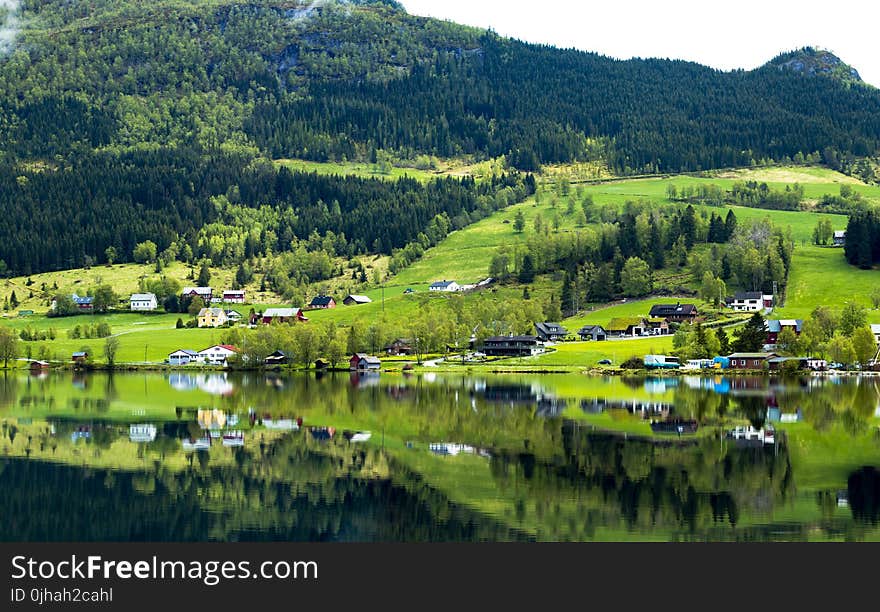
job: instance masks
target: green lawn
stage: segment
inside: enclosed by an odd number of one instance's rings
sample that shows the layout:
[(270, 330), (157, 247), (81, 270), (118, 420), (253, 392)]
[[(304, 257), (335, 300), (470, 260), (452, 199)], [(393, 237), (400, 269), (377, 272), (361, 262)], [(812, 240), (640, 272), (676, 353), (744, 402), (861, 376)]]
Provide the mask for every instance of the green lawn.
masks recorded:
[(496, 363), (508, 365), (526, 365), (536, 367), (560, 366), (569, 367), (574, 366), (583, 368), (595, 366), (599, 360), (610, 359), (614, 365), (618, 365), (627, 359), (634, 356), (642, 357), (646, 354), (664, 354), (672, 350), (672, 335), (640, 339), (576, 342), (566, 342), (556, 344), (553, 351), (531, 357), (515, 359), (506, 359)]
[(839, 311), (845, 302), (851, 301), (867, 307), (870, 322), (880, 323), (880, 311), (872, 310), (870, 295), (880, 284), (880, 270), (862, 270), (847, 263), (844, 258), (842, 249), (807, 245), (797, 247), (794, 252), (786, 302), (783, 308), (779, 308), (774, 311), (774, 317), (785, 318), (807, 318), (812, 310), (819, 305), (825, 305)]

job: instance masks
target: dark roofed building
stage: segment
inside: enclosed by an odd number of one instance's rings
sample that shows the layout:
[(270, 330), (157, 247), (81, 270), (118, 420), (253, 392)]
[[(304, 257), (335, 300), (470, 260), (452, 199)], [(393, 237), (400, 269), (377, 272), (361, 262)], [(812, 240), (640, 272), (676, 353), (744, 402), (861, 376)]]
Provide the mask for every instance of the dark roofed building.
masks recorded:
[(607, 334), (604, 328), (599, 325), (586, 325), (580, 329), (577, 333), (581, 340), (586, 341), (590, 340), (597, 341), (603, 341), (607, 339)]
[(544, 322), (535, 323), (536, 335), (544, 341), (555, 341), (563, 339), (567, 334), (567, 330), (558, 323)]
[(336, 307), (336, 303), (334, 299), (330, 296), (315, 296), (309, 304), (309, 308), (314, 309), (330, 309)]
[(483, 348), (483, 352), (488, 356), (502, 356), (506, 357), (515, 356), (528, 356), (538, 354), (544, 351), (543, 341), (536, 336), (530, 336), (526, 335), (518, 336), (511, 335), (507, 336), (496, 336), (488, 338), (484, 341)]
[(667, 320), (667, 322), (685, 322), (695, 320), (698, 315), (698, 308), (693, 304), (683, 304), (679, 302), (675, 304), (655, 304), (651, 309), (649, 315), (652, 318), (662, 318)]
[(381, 366), (381, 360), (377, 357), (361, 353), (357, 353), (350, 358), (350, 370), (379, 370)]
[(727, 357), (729, 361), (731, 369), (764, 369), (770, 359), (777, 357), (777, 353), (733, 353)]

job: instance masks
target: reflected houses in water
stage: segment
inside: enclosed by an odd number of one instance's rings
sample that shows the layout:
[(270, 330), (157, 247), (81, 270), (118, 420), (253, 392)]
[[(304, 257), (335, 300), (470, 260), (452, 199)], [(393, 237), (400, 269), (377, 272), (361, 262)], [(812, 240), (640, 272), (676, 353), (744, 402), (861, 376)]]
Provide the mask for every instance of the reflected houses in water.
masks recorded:
[(546, 392), (542, 386), (536, 383), (530, 385), (513, 383), (503, 384), (491, 384), (484, 381), (476, 381), (470, 389), (471, 405), (476, 409), (476, 400), (480, 399), (490, 404), (503, 405), (510, 408), (523, 407), (534, 407), (536, 416), (547, 418), (555, 418), (562, 415), (568, 404), (568, 400)]
[(461, 454), (476, 455), (487, 458), (492, 456), (488, 449), (476, 447), (470, 445), (458, 443), (438, 442), (434, 443), (430, 443), (428, 448), (431, 453), (438, 456), (457, 456)]
[(380, 372), (376, 371), (366, 371), (351, 371), (349, 377), (350, 385), (355, 388), (368, 388), (378, 386), (381, 378)]
[(226, 396), (232, 395), (235, 390), (235, 385), (230, 381), (227, 373), (190, 373), (176, 372), (168, 375), (168, 381), (172, 388), (182, 392), (198, 390), (202, 391), (211, 395)]
[(674, 405), (668, 402), (641, 400), (636, 399), (630, 400), (611, 400), (604, 398), (585, 398), (580, 401), (580, 409), (587, 414), (598, 414), (610, 410), (624, 410), (632, 414), (641, 416), (646, 419), (653, 418), (666, 418), (674, 413)]

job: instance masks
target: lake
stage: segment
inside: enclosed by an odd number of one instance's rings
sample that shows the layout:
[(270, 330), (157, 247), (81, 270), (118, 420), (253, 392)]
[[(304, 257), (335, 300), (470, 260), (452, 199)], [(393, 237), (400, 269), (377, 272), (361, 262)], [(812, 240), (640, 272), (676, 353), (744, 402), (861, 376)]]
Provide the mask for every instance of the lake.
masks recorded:
[(872, 378), (677, 377), (673, 378), (591, 377), (577, 374), (513, 375), (400, 374), (270, 374), (181, 371), (170, 373), (0, 375), (0, 541), (530, 541), (657, 540), (661, 541), (880, 540), (880, 380)]

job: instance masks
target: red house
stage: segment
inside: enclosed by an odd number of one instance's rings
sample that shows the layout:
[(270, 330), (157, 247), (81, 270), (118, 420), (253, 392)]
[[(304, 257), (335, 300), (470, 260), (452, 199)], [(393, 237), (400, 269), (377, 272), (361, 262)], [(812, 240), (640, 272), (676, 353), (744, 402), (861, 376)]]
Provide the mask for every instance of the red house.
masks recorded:
[(261, 323), (266, 324), (270, 324), (274, 322), (287, 323), (298, 321), (303, 322), (308, 321), (308, 318), (303, 315), (301, 308), (270, 308), (261, 314), (258, 313), (252, 316), (251, 321), (252, 324)]

